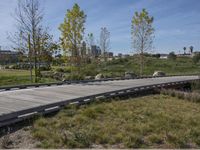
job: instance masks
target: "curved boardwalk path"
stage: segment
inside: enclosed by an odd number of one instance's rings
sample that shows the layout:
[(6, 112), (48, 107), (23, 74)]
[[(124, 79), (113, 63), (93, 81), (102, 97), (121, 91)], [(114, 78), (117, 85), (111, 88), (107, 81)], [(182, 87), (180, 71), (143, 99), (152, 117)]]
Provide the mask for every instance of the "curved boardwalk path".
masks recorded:
[(199, 76), (178, 76), (174, 77), (168, 77), (154, 78), (140, 79), (122, 80), (114, 81), (92, 82), (80, 84), (76, 84), (56, 86), (35, 88), (0, 92), (0, 127), (18, 121), (22, 120), (31, 116), (38, 113), (47, 113), (61, 108), (65, 105), (71, 103), (75, 103), (87, 101), (92, 100), (90, 99), (108, 95), (114, 95), (121, 92), (130, 92), (133, 90), (138, 91), (136, 90), (141, 90), (145, 88), (152, 88), (170, 85), (171, 84), (178, 84), (192, 81), (193, 80), (197, 80)]

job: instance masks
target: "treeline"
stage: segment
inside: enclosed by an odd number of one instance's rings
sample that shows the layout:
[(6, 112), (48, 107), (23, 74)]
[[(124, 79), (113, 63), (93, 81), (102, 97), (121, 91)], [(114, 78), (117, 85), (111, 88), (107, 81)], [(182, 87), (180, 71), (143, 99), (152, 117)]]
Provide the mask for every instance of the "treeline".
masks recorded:
[[(17, 31), (13, 34), (10, 34), (9, 38), (13, 43), (13, 47), (21, 53), (19, 60), (21, 64), (14, 67), (18, 68), (22, 64), (29, 64), (30, 76), (32, 82), (37, 82), (41, 76), (42, 64), (46, 63), (48, 65), (54, 64), (57, 65), (61, 65), (66, 63), (72, 67), (76, 67), (75, 71), (71, 71), (71, 74), (80, 74), (81, 68), (83, 65), (94, 62), (98, 64), (102, 61), (108, 61), (110, 46), (110, 37), (111, 33), (109, 31), (106, 27), (102, 27), (99, 37), (100, 37), (98, 44), (95, 42), (95, 38), (93, 33), (85, 34), (85, 27), (87, 16), (77, 3), (72, 8), (67, 10), (64, 20), (60, 25), (58, 29), (61, 33), (59, 40), (55, 41), (53, 35), (50, 34), (48, 27), (44, 26), (43, 21), (44, 14), (39, 0), (18, 0), (18, 5), (15, 12), (16, 27)], [(153, 26), (154, 18), (150, 16), (147, 10), (144, 9), (140, 12), (135, 12), (132, 18), (131, 23), (131, 30), (132, 46), (135, 51), (138, 58), (138, 63), (140, 67), (140, 75), (144, 75), (145, 62), (146, 56), (150, 53), (152, 49), (155, 36), (154, 34), (155, 30)], [(176, 59), (176, 55), (174, 53), (170, 53), (169, 56), (170, 59)], [(194, 62), (198, 62), (200, 56), (198, 55), (194, 57)], [(160, 54), (151, 55), (151, 56), (159, 58)], [(35, 75), (35, 78), (32, 76)]]
[[(31, 82), (33, 82), (33, 74), (35, 74), (34, 83), (40, 78), (41, 65), (39, 64), (45, 63), (49, 65), (50, 63), (54, 62), (56, 63), (53, 56), (56, 56), (55, 59), (60, 59), (56, 62), (59, 62), (63, 63), (67, 62), (71, 65), (80, 68), (81, 64), (90, 63), (98, 57), (103, 58), (107, 60), (108, 53), (110, 46), (110, 33), (106, 27), (101, 28), (100, 42), (99, 46), (95, 47), (95, 42), (94, 35), (90, 32), (85, 38), (84, 35), (86, 18), (87, 17), (82, 9), (76, 3), (71, 10), (67, 10), (67, 12), (63, 23), (60, 24), (59, 29), (61, 33), (60, 39), (58, 41), (54, 41), (53, 35), (49, 34), (49, 28), (43, 25), (43, 20), (44, 14), (41, 6), (39, 0), (19, 0), (15, 13), (16, 27), (16, 32), (9, 35), (9, 39), (13, 42), (13, 48), (19, 52), (19, 62), (22, 64), (29, 62)], [(57, 55), (61, 53), (65, 54), (64, 55), (64, 59), (59, 56)], [(15, 65), (15, 69), (21, 66), (19, 65)]]

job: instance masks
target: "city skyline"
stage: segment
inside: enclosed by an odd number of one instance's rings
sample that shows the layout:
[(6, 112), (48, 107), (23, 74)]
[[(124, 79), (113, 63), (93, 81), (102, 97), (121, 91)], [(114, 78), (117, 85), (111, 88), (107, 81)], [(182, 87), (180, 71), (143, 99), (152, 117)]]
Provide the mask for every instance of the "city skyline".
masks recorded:
[[(176, 51), (177, 54), (179, 51), (183, 51), (183, 47), (194, 46), (194, 50), (200, 50), (200, 20), (197, 18), (200, 18), (200, 1), (196, 0), (185, 1), (179, 0), (172, 0), (168, 1), (162, 0), (137, 0), (133, 2), (126, 0), (122, 1), (110, 0), (105, 1), (95, 0), (89, 2), (78, 0), (59, 0), (55, 2), (54, 0), (41, 0), (42, 6), (44, 9), (44, 25), (48, 25), (52, 34), (54, 35), (55, 40), (59, 40), (60, 33), (57, 27), (63, 22), (67, 9), (71, 9), (74, 3), (78, 3), (87, 16), (86, 25), (85, 36), (88, 33), (94, 33), (95, 39), (98, 40), (100, 33), (100, 27), (107, 27), (111, 34), (111, 49), (115, 54), (120, 53), (130, 53), (134, 51), (131, 47), (131, 20), (133, 15), (135, 11), (141, 11), (144, 7), (148, 11), (150, 15), (154, 17), (155, 37), (154, 43), (154, 47), (155, 53), (167, 53), (171, 51)], [(4, 48), (10, 47), (10, 43), (7, 38), (7, 33), (15, 32), (15, 28), (14, 26), (15, 22), (11, 14), (14, 14), (14, 10), (17, 4), (17, 0), (7, 0), (0, 2), (0, 17), (2, 21), (0, 28), (0, 45)]]

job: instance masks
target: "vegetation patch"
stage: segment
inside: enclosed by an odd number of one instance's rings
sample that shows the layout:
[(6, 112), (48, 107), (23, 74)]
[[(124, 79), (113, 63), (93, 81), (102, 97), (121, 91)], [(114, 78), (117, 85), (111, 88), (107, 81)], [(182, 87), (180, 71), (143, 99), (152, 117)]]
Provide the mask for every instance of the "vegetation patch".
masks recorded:
[[(82, 77), (89, 76), (94, 76), (98, 74), (99, 73), (103, 74), (106, 77), (123, 77), (125, 73), (126, 72), (130, 72), (134, 73), (138, 75), (140, 74), (140, 66), (138, 58), (135, 56), (131, 56), (127, 58), (121, 58), (106, 62), (102, 62), (98, 63), (94, 62), (91, 64), (83, 64), (80, 69), (80, 73)], [(194, 74), (198, 74), (200, 69), (200, 64), (198, 63), (195, 64), (191, 58), (183, 57), (179, 57), (174, 60), (168, 59), (161, 59), (150, 56), (145, 56), (144, 59), (144, 70), (143, 75), (152, 75), (156, 71), (161, 71), (165, 73), (167, 74), (165, 75), (183, 75)], [(57, 66), (52, 66), (53, 70), (55, 70), (58, 72), (64, 73), (68, 80), (68, 76), (72, 74), (70, 73), (76, 74), (77, 70), (73, 65), (72, 69), (70, 66), (63, 66), (58, 68)], [(76, 77), (73, 78), (76, 79)]]
[[(10, 70), (4, 69), (6, 70), (0, 70), (0, 86), (6, 86), (17, 85), (21, 85), (30, 84), (31, 83), (30, 78), (30, 72), (25, 70)], [(41, 78), (41, 81), (40, 79), (39, 83), (43, 83), (57, 81), (51, 78)]]
[(200, 148), (200, 104), (186, 101), (181, 101), (174, 97), (163, 95), (157, 95), (155, 96), (150, 96), (122, 101), (112, 100), (108, 102), (94, 103), (88, 105), (67, 107), (56, 115), (57, 116), (46, 118), (41, 118), (34, 123), (31, 133), (36, 140), (41, 142), (37, 146), (40, 148)]
[(199, 93), (200, 93), (200, 80), (195, 82), (192, 82), (191, 86), (192, 90), (193, 91)]
[(169, 95), (173, 97), (175, 97), (179, 99), (186, 100), (193, 102), (198, 102), (199, 104), (200, 100), (200, 94), (196, 92), (187, 92), (179, 91), (172, 89), (164, 89), (160, 92), (165, 95)]

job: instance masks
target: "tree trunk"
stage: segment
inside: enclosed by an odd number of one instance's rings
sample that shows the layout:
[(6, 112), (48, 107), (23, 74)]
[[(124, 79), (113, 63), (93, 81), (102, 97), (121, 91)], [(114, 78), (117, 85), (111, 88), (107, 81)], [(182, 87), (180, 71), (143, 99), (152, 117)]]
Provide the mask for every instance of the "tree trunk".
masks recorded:
[(143, 74), (144, 64), (144, 60), (143, 53), (141, 53), (140, 56), (140, 76), (144, 75)]
[(30, 33), (28, 36), (28, 43), (29, 53), (29, 57), (28, 55), (29, 59), (30, 71), (30, 78), (31, 84), (33, 82), (33, 78), (32, 75), (33, 77), (32, 72), (32, 59), (31, 48), (30, 37)]

